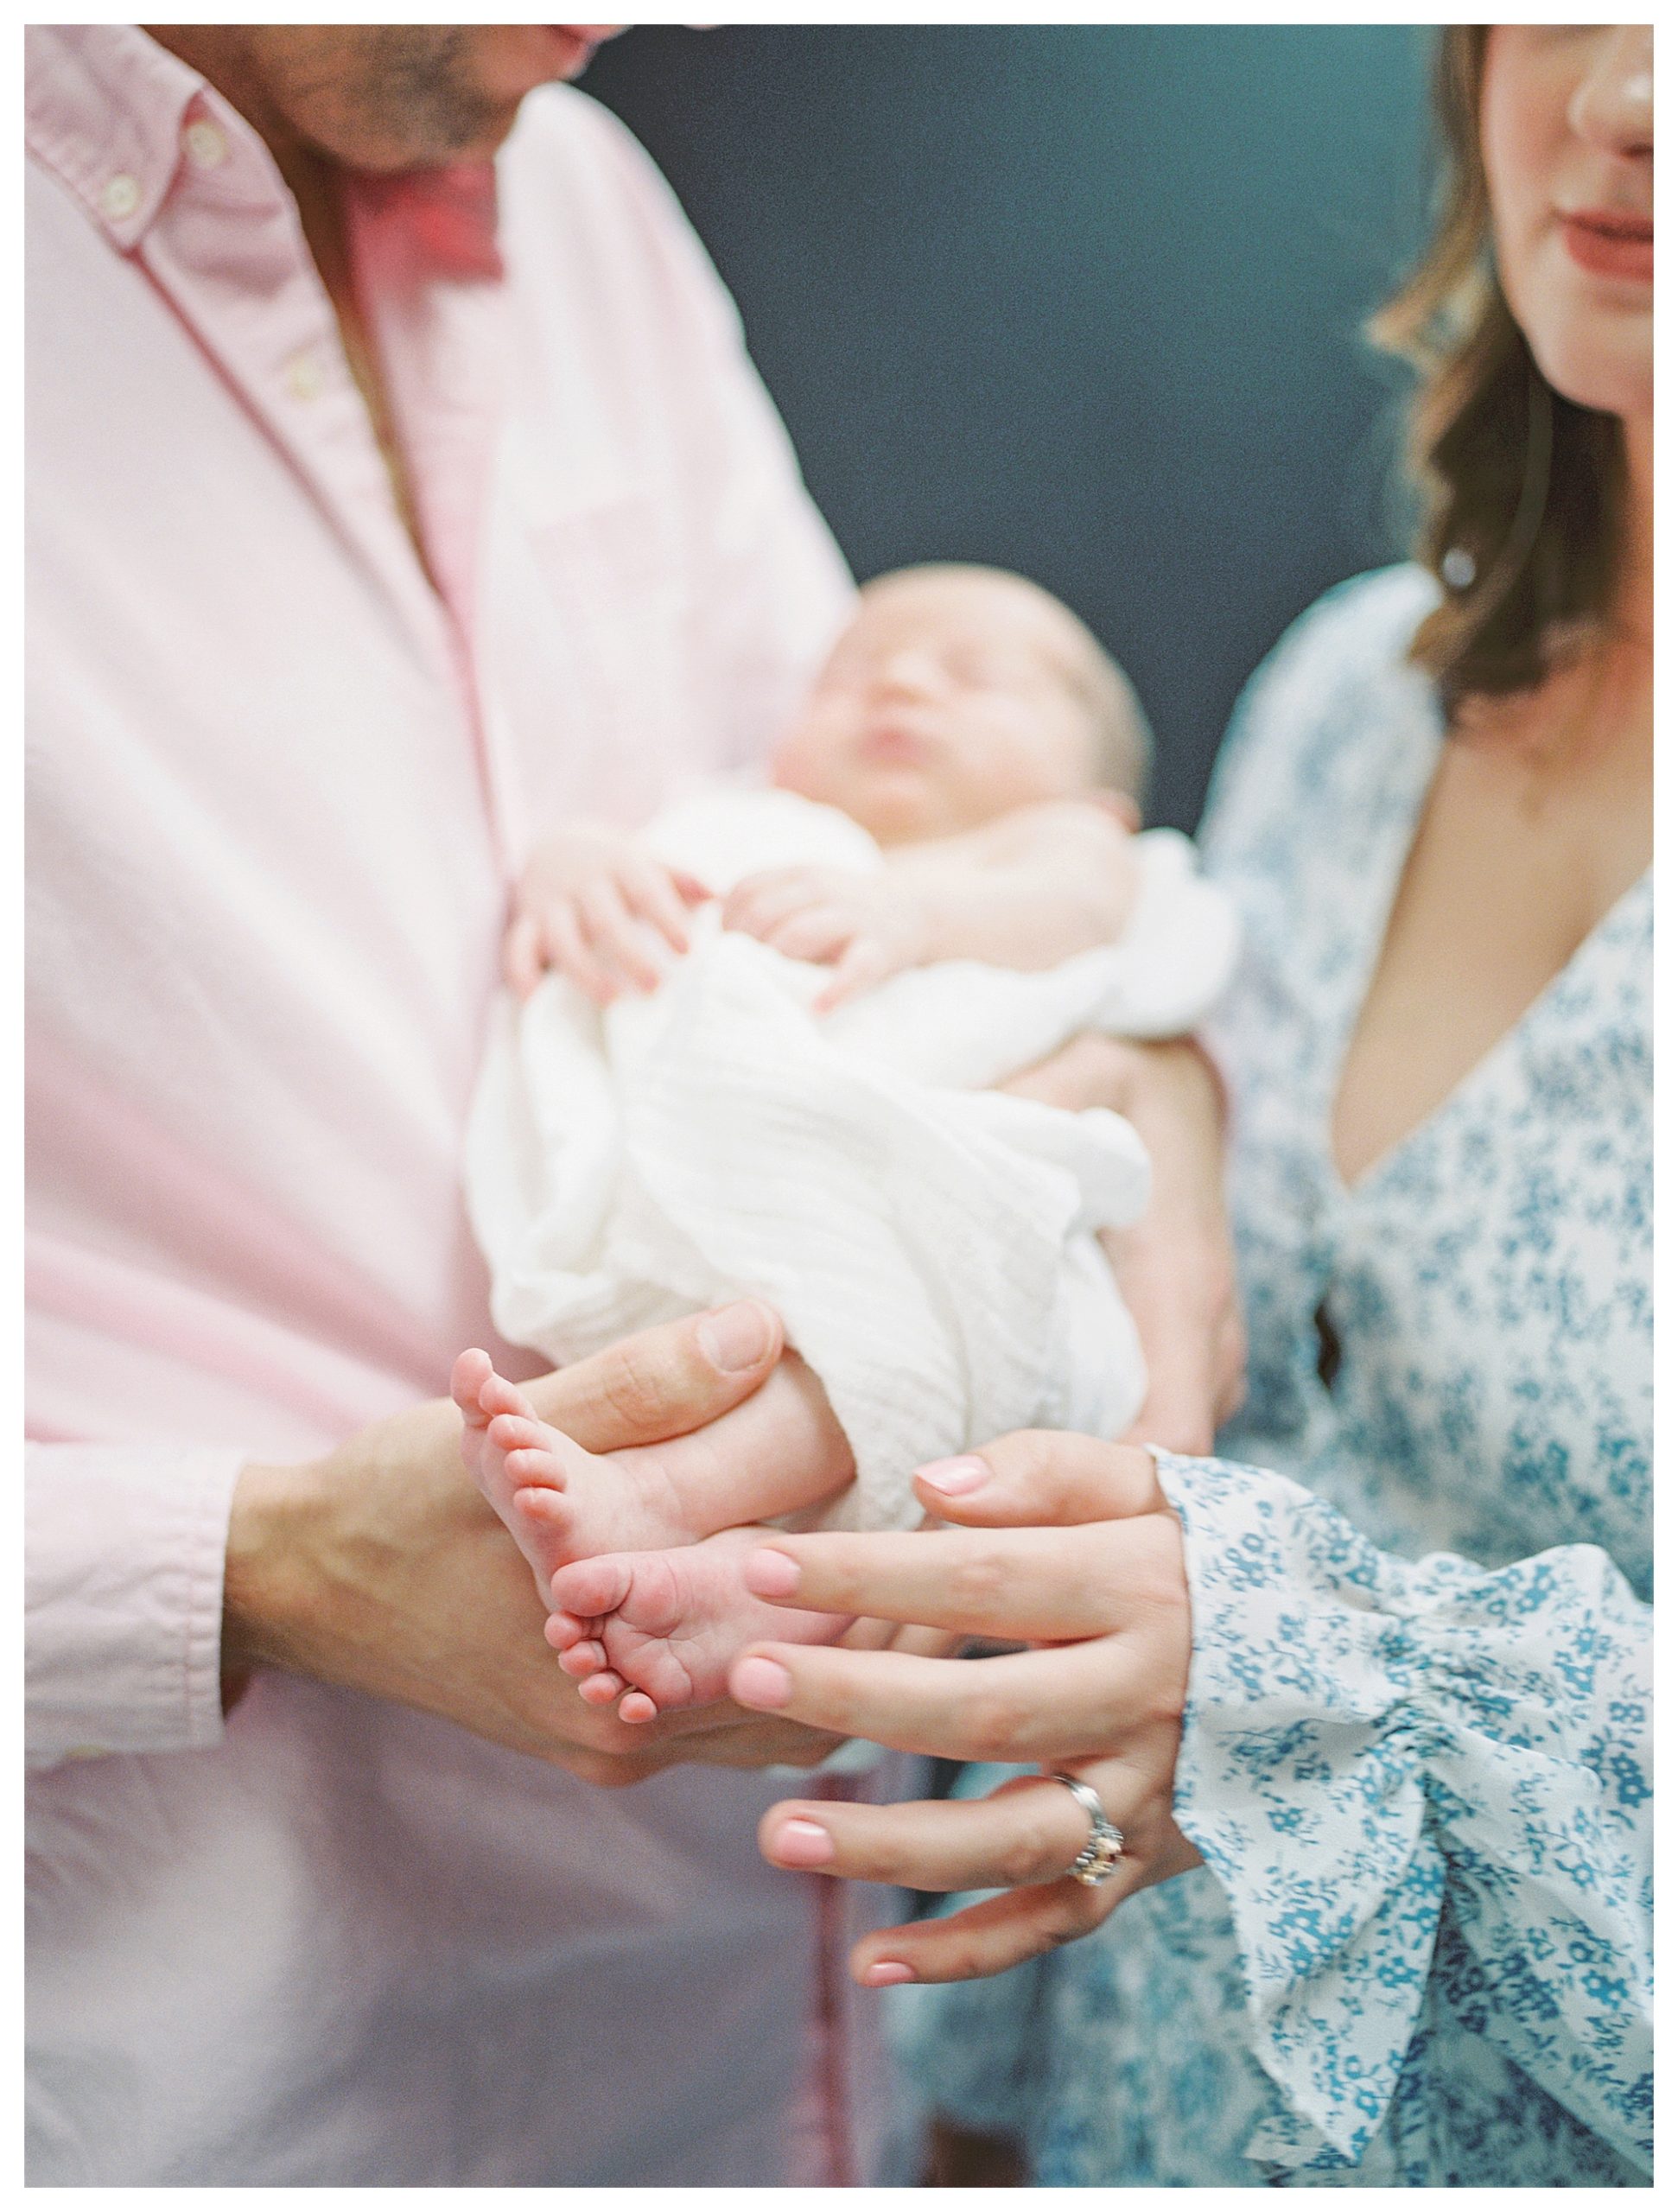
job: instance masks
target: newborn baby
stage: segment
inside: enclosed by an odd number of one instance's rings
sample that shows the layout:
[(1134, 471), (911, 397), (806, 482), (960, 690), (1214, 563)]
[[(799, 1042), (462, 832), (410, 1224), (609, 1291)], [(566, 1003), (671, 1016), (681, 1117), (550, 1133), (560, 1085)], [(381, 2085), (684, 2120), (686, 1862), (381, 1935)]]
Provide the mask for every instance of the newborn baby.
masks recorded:
[[(507, 980), (467, 1137), (467, 1192), (502, 1332), (563, 1363), (672, 1314), (754, 1294), (778, 1308), (798, 1352), (747, 1404), (693, 1438), (599, 1459), (542, 1422), (481, 1352), (463, 1353), (454, 1378), (467, 1464), (556, 1607), (548, 1634), (586, 1697), (633, 1721), (722, 1694), (729, 1663), (753, 1636), (826, 1639), (842, 1624), (764, 1605), (744, 1589), (739, 1563), (773, 1516), (855, 1526), (912, 1525), (914, 1467), (1023, 1426), (1120, 1433), (1142, 1402), (1142, 1357), (1096, 1235), (1135, 1220), (1147, 1198), (1147, 1160), (1129, 1124), (1104, 1111), (1071, 1115), (988, 1088), (1090, 1027), (1135, 1035), (1177, 1033), (1203, 1016), (1233, 964), (1234, 921), (1175, 832), (1136, 833), (1147, 734), (1129, 683), (1077, 619), (1037, 586), (996, 571), (939, 565), (872, 582), (773, 765), (773, 790), (712, 789), (671, 809), (639, 836), (578, 824), (539, 843), (522, 879), (506, 944)], [(835, 1446), (823, 1391), (847, 1440)]]

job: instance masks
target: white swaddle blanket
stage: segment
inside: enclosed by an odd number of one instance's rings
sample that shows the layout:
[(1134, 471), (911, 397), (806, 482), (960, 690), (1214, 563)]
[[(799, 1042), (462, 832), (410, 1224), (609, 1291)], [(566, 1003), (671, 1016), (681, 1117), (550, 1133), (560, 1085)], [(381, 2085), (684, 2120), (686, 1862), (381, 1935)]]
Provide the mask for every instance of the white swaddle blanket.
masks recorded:
[[(1125, 939), (1033, 975), (962, 960), (907, 971), (823, 1018), (808, 1010), (830, 975), (720, 927), (715, 906), (695, 915), (693, 948), (656, 992), (596, 1009), (566, 979), (550, 974), (524, 1007), (499, 1001), (467, 1136), (466, 1193), (474, 1227), (492, 1272), (493, 1318), (502, 1334), (563, 1364), (648, 1325), (743, 1294), (761, 1296), (784, 1316), (788, 1338), (819, 1376), (856, 1457), (857, 1481), (822, 1517), (827, 1526), (908, 1527), (919, 1518), (908, 1479), (916, 1465), (1027, 1426), (1117, 1434), (1140, 1408), (1146, 1379), (1139, 1344), (1095, 1235), (1135, 1220), (1148, 1195), (1147, 1157), (1129, 1123), (1103, 1109), (1071, 1114), (986, 1089), (1087, 1027), (1136, 1036), (1174, 1034), (1201, 1018), (1233, 967), (1236, 927), (1225, 899), (1198, 877), (1192, 846), (1173, 831), (1140, 837), (1142, 887)], [(880, 849), (849, 817), (785, 792), (718, 789), (670, 809), (647, 832), (653, 849), (721, 892), (758, 870), (800, 864), (880, 868)]]

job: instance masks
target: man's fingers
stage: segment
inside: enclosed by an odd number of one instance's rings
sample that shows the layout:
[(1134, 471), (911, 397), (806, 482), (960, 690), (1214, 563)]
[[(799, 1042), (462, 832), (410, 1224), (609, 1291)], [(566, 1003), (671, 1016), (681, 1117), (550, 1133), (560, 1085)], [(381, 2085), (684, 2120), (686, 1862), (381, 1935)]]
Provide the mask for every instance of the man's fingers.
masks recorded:
[(1055, 1782), (1020, 1778), (982, 1800), (927, 1801), (882, 1806), (823, 1801), (782, 1802), (764, 1815), (759, 1827), (760, 1847), (772, 1865), (925, 1891), (947, 1892), (1041, 1884), (1064, 1878), (1090, 1837), (1090, 1817), (1069, 1791)]
[(1141, 1449), (1067, 1432), (1028, 1430), (1003, 1438), (976, 1452), (922, 1468), (914, 1477), (920, 1503), (943, 1518), (970, 1525), (1070, 1525), (1126, 1517), (1159, 1510), (1164, 1503), (1153, 1459)]
[(957, 1760), (1063, 1764), (1069, 1759), (1115, 1753), (1130, 1733), (1161, 1719), (1162, 1677), (1157, 1664), (1140, 1657), (1126, 1638), (1109, 1637), (1056, 1649), (976, 1660), (925, 1658), (898, 1651), (871, 1652), (818, 1646), (754, 1644), (734, 1664), (728, 1686), (736, 1703), (898, 1749)]
[(540, 1417), (562, 1428), (588, 1450), (604, 1452), (635, 1444), (663, 1441), (700, 1427), (753, 1394), (780, 1357), (784, 1339), (779, 1317), (759, 1300), (743, 1300), (709, 1313), (686, 1318), (640, 1333), (524, 1386)]
[(956, 1630), (1009, 1641), (1064, 1641), (1106, 1635), (1125, 1625), (1125, 1606), (1115, 1592), (1126, 1587), (1139, 1561), (1151, 1571), (1147, 1531), (1141, 1522), (1111, 1522), (1084, 1530), (1039, 1527), (853, 1535), (837, 1532), (772, 1537), (746, 1560), (743, 1577), (754, 1595), (807, 1608)]

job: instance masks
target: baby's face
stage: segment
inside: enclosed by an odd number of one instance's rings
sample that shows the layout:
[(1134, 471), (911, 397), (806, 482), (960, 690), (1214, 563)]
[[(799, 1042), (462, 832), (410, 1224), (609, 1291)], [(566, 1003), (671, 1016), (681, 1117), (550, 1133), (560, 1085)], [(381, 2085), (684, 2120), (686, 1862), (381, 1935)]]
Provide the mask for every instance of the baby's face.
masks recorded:
[(942, 836), (974, 828), (1020, 805), (1084, 792), (1095, 781), (1096, 745), (1090, 711), (1075, 683), (1075, 644), (1062, 627), (1058, 605), (1032, 588), (1005, 578), (910, 574), (870, 586), (827, 664), (802, 717), (777, 751), (772, 771), (776, 785), (842, 810), (885, 845)]

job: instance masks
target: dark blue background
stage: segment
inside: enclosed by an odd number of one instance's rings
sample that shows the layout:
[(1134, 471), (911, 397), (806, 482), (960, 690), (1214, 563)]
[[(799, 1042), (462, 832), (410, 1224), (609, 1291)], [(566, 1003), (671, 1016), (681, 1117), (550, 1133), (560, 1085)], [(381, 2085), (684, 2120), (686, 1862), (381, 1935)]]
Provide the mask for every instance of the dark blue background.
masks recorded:
[(1142, 691), (1160, 744), (1151, 817), (1192, 827), (1214, 751), (1239, 686), (1288, 621), (1325, 585), (1401, 549), (1402, 519), (1391, 487), (1400, 376), (1370, 353), (1358, 330), (1421, 235), (1426, 35), (1409, 27), (1129, 26), (639, 29), (601, 53), (586, 81), (639, 134), (674, 186), (741, 306), (753, 354), (795, 439), (810, 485), (859, 576), (931, 556), (986, 560), (1027, 572), (1069, 601), (1121, 658)]

